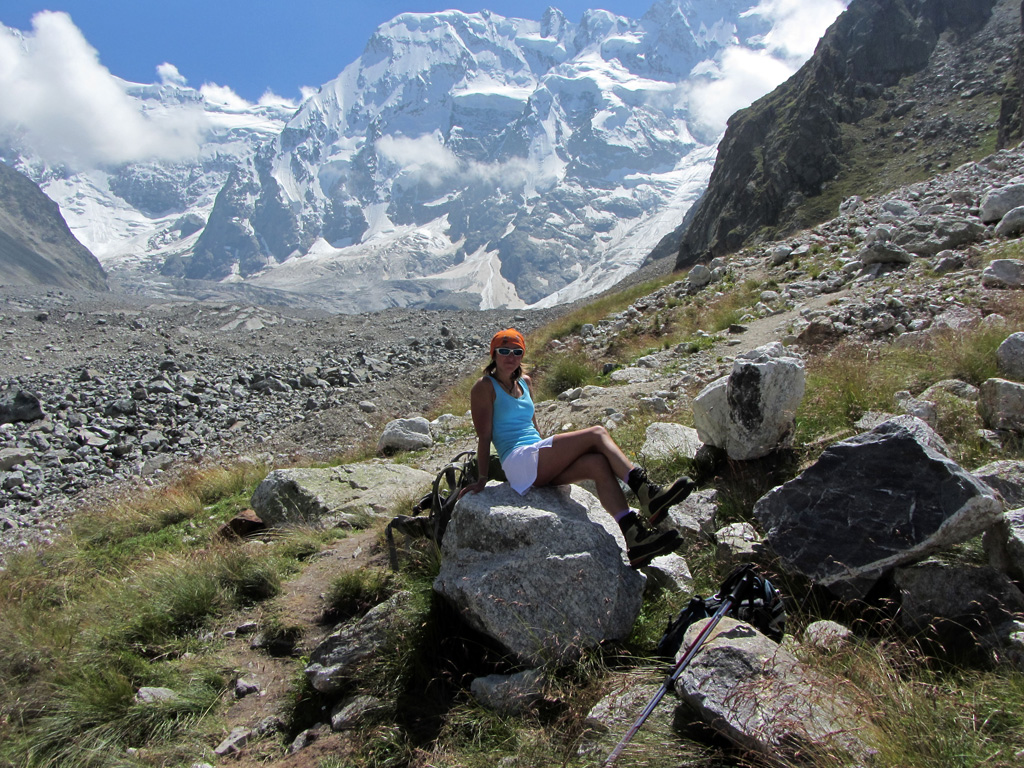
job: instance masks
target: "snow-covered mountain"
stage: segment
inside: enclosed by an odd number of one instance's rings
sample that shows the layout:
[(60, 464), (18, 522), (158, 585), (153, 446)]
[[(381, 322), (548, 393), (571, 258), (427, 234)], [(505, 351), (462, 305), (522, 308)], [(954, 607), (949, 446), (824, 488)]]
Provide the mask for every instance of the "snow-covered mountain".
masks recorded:
[[(236, 282), (303, 294), (336, 311), (361, 312), (392, 306), (458, 306), (468, 308), (548, 306), (603, 290), (636, 269), (658, 241), (675, 227), (708, 184), (721, 127), (706, 114), (731, 60), (744, 54), (770, 61), (775, 21), (761, 0), (659, 0), (638, 20), (595, 9), (574, 24), (553, 7), (538, 21), (506, 18), (490, 13), (403, 14), (377, 29), (360, 57), (293, 112), (285, 107), (236, 107), (212, 102), (184, 85), (125, 86), (150, 115), (202, 112), (207, 137), (197, 158), (62, 172), (23, 155), (14, 163), (58, 202), (73, 232), (120, 282), (178, 278)], [(751, 100), (778, 83), (769, 81)]]

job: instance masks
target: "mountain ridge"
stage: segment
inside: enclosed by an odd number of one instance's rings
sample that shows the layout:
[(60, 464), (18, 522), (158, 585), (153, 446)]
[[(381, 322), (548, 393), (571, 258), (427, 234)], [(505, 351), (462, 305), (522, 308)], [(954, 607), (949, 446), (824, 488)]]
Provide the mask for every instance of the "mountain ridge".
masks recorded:
[[(827, 219), (846, 195), (880, 193), (984, 154), (983, 138), (997, 135), (997, 123), (987, 119), (987, 112), (998, 103), (1020, 31), (1019, 5), (1011, 0), (984, 0), (969, 5), (948, 0), (922, 2), (854, 0), (821, 40), (813, 56), (790, 80), (730, 118), (705, 195), (691, 212), (690, 223), (682, 233), (676, 261), (677, 270), (732, 251), (756, 239), (770, 239)], [(908, 170), (905, 156), (916, 145), (922, 151)]]
[(95, 256), (74, 237), (62, 216), (58, 206), (29, 178), (0, 161), (0, 284), (15, 285), (30, 285), (39, 284), (65, 288), (81, 288), (104, 291), (108, 289), (106, 274)]

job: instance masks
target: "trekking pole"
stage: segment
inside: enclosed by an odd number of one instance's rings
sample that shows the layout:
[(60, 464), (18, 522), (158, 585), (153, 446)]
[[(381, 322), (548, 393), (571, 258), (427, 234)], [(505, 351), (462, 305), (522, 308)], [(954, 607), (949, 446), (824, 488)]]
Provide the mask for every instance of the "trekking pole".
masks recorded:
[(640, 715), (604, 762), (601, 768), (610, 768), (627, 745), (639, 730), (696, 654), (703, 643), (739, 597), (741, 588), (746, 584), (752, 573), (749, 569), (737, 582), (730, 594), (725, 598), (718, 609), (691, 644), (685, 653), (666, 678), (661, 687), (652, 698)]

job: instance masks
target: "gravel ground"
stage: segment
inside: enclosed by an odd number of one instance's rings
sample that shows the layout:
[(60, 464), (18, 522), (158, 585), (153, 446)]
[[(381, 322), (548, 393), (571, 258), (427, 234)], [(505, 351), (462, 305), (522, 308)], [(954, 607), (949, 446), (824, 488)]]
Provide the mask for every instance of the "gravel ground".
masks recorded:
[(45, 419), (0, 425), (0, 449), (32, 448), (28, 465), (1, 472), (0, 503), (0, 551), (49, 537), (72, 510), (141, 484), (155, 483), (176, 463), (209, 457), (256, 454), (278, 463), (326, 459), (376, 439), (383, 424), (392, 418), (427, 414), (449, 384), (486, 362), (486, 344), (495, 330), (513, 325), (528, 333), (559, 313), (553, 310), (460, 312), (395, 309), (367, 315), (347, 316), (218, 300), (166, 301), (121, 294), (73, 293), (63, 290), (0, 288), (0, 394), (23, 389), (39, 396)]

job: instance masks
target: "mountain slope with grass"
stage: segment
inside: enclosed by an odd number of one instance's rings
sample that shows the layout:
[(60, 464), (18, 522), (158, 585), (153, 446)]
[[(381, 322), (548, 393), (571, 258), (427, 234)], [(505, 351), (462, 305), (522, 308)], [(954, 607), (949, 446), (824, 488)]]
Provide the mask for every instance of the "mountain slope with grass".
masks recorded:
[(811, 59), (787, 82), (730, 118), (706, 192), (689, 216), (676, 259), (677, 270), (735, 250), (746, 243), (769, 240), (832, 218), (847, 197), (880, 194), (978, 158), (1019, 136), (1019, 81), (1020, 9), (1016, 0), (933, 0), (926, 2), (855, 0), (825, 34)]
[[(400, 573), (389, 572), (381, 530), (387, 515), (366, 530), (287, 528), (235, 540), (221, 528), (245, 507), (270, 466), (253, 459), (231, 464), (213, 458), (184, 468), (151, 487), (78, 515), (53, 545), (12, 555), (0, 575), (0, 631), (9, 640), (0, 651), (0, 766), (191, 766), (197, 764), (318, 768), (389, 766), (593, 766), (578, 750), (589, 737), (591, 708), (608, 693), (662, 680), (665, 669), (650, 654), (669, 617), (686, 605), (690, 592), (651, 592), (629, 640), (592, 652), (570, 667), (546, 670), (544, 698), (522, 715), (500, 715), (475, 703), (470, 681), (484, 674), (515, 671), (431, 591), (439, 556), (427, 545), (403, 549)], [(764, 461), (728, 463), (709, 476), (687, 459), (644, 461), (659, 481), (685, 470), (701, 478), (701, 490), (717, 493), (717, 525), (751, 521), (755, 500), (814, 461), (825, 447), (858, 431), (862, 416), (894, 411), (938, 382), (955, 379), (976, 387), (997, 373), (995, 347), (1011, 333), (1024, 330), (1022, 291), (985, 287), (980, 275), (993, 260), (1024, 257), (1021, 241), (985, 231), (972, 244), (904, 265), (870, 266), (856, 260), (868, 235), (900, 203), (956, 206), (976, 211), (984, 192), (1024, 173), (1024, 150), (989, 155), (966, 168), (864, 202), (862, 208), (778, 242), (745, 248), (724, 259), (712, 281), (698, 286), (697, 272), (667, 276), (577, 307), (527, 337), (542, 429), (547, 433), (606, 422), (629, 455), (642, 458), (647, 425), (656, 422), (690, 423), (690, 402), (703, 386), (729, 370), (735, 354), (773, 341), (784, 342), (804, 355), (809, 377), (792, 450)], [(1024, 750), (1024, 673), (1007, 660), (965, 665), (924, 646), (886, 622), (855, 622), (858, 642), (831, 652), (800, 645), (801, 661), (836, 677), (878, 729), (872, 736), (878, 766), (1018, 765)], [(324, 636), (401, 590), (409, 591), (409, 634), (391, 638), (350, 682), (345, 694), (379, 702), (357, 729), (333, 731), (329, 725), (335, 703), (312, 690), (303, 673), (307, 656)], [(769, 764), (685, 727), (694, 717), (670, 697), (619, 764), (726, 766)], [(950, 398), (937, 404), (936, 425), (956, 461), (971, 471), (995, 459), (1021, 460), (1019, 439), (994, 440), (971, 406)], [(466, 418), (468, 378), (450, 390), (429, 415), (456, 414), (433, 449), (382, 459), (368, 449), (338, 461), (397, 461), (432, 470), (475, 441)], [(694, 580), (691, 593), (707, 595), (720, 581), (716, 541), (696, 537), (683, 552)], [(841, 617), (830, 605), (808, 599), (796, 584), (780, 581), (790, 600), (790, 633), (795, 642), (812, 620)], [(969, 565), (986, 562), (980, 539), (941, 556)], [(591, 384), (584, 398), (559, 399), (564, 389)], [(802, 764), (843, 765), (833, 754)], [(219, 756), (215, 750), (235, 734), (234, 751)], [(411, 487), (403, 513), (425, 489)], [(930, 328), (934, 345), (914, 343)], [(876, 323), (887, 312), (895, 324)]]

